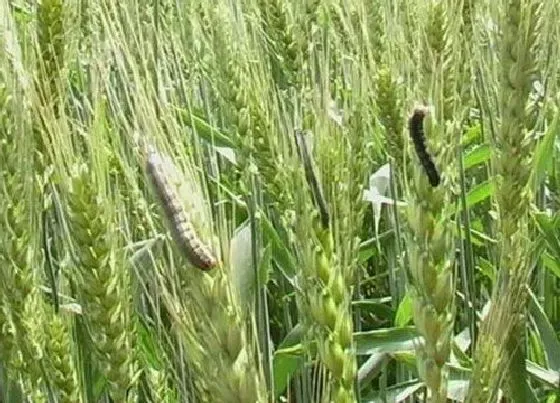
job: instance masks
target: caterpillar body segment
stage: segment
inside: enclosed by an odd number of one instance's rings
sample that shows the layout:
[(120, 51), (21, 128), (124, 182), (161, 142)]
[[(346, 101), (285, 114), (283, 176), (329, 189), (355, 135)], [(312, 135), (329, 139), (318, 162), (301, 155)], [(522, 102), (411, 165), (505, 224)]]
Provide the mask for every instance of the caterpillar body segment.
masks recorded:
[(441, 179), (437, 169), (427, 149), (425, 142), (425, 137), (423, 124), (426, 113), (426, 108), (416, 108), (409, 120), (409, 134), (414, 144), (415, 150), (421, 164), (422, 165), (432, 187), (437, 187), (440, 183)]
[(180, 196), (176, 189), (177, 184), (175, 182), (179, 180), (175, 166), (169, 159), (162, 156), (150, 147), (147, 151), (146, 166), (146, 170), (170, 227), (173, 239), (192, 265), (202, 270), (209, 270), (216, 266), (218, 262), (210, 248), (199, 238), (191, 221), (190, 216), (183, 204)]

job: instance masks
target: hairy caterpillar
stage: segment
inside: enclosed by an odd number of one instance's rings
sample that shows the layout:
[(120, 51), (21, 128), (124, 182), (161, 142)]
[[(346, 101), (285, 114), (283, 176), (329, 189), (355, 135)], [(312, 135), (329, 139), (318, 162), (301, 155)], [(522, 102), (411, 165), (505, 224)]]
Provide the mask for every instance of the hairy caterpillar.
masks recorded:
[(423, 108), (416, 108), (409, 120), (409, 130), (410, 136), (414, 144), (416, 153), (428, 177), (431, 186), (434, 187), (438, 186), (440, 182), (440, 176), (434, 163), (426, 148), (424, 131), (423, 122), (426, 115), (426, 110)]
[(294, 132), (298, 154), (303, 161), (307, 182), (311, 188), (312, 194), (319, 211), (323, 228), (329, 228), (329, 214), (326, 202), (322, 189), (318, 180), (313, 161), (308, 148), (306, 140), (302, 131), (300, 130), (296, 130)]
[(210, 249), (197, 235), (195, 229), (192, 224), (188, 213), (182, 204), (178, 192), (174, 189), (175, 185), (170, 178), (176, 170), (172, 162), (167, 158), (163, 157), (153, 149), (149, 149), (146, 164), (146, 170), (161, 204), (166, 218), (169, 223), (173, 238), (191, 264), (202, 270), (209, 270), (218, 264), (217, 260)]

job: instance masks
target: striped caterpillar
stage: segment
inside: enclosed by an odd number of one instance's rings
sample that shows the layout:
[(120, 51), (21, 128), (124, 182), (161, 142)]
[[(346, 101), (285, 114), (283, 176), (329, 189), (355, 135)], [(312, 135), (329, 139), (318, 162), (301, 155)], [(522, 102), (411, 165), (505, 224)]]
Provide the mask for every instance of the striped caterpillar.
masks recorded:
[(156, 152), (153, 148), (149, 148), (146, 163), (146, 170), (163, 210), (170, 227), (173, 238), (176, 243), (192, 265), (202, 270), (209, 270), (216, 266), (218, 263), (211, 250), (197, 235), (195, 229), (192, 224), (188, 213), (181, 202), (179, 194), (175, 189), (175, 184), (171, 179), (177, 171), (172, 161)]
[(428, 177), (430, 185), (433, 187), (437, 187), (440, 182), (440, 176), (432, 159), (426, 148), (424, 131), (423, 122), (426, 115), (426, 110), (420, 107), (415, 109), (409, 120), (409, 130), (410, 136), (414, 144), (416, 153)]

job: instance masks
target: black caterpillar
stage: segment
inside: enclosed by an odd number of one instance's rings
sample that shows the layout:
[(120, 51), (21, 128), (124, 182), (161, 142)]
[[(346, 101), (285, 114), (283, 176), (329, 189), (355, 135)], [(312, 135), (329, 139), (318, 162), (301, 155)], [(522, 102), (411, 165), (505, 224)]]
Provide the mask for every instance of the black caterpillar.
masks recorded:
[(440, 182), (440, 176), (432, 159), (426, 148), (423, 121), (426, 114), (425, 108), (416, 108), (409, 120), (409, 128), (410, 136), (414, 144), (416, 153), (428, 177), (431, 187), (437, 187)]

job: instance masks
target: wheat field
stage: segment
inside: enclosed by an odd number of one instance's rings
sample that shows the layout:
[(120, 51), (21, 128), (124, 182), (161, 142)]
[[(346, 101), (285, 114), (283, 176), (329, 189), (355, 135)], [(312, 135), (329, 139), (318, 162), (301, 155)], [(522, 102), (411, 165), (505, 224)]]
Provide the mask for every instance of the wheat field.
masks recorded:
[(560, 402), (560, 111), (560, 2), (553, 0), (243, 0), (39, 0), (0, 0), (0, 402), (108, 402), (308, 403), (399, 402)]

